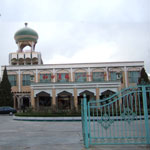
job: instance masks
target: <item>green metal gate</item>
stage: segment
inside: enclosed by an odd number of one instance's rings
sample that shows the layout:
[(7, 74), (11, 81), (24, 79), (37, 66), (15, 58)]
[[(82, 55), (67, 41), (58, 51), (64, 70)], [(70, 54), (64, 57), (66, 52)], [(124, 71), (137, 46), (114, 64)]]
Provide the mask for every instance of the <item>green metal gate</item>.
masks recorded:
[(150, 122), (148, 114), (148, 109), (150, 112), (150, 86), (139, 86), (135, 87), (130, 87), (126, 89), (124, 89), (116, 94), (110, 97), (103, 100), (94, 100), (87, 102), (85, 94), (81, 104), (82, 116), (82, 129), (84, 144), (87, 149), (90, 145), (107, 144), (150, 144)]

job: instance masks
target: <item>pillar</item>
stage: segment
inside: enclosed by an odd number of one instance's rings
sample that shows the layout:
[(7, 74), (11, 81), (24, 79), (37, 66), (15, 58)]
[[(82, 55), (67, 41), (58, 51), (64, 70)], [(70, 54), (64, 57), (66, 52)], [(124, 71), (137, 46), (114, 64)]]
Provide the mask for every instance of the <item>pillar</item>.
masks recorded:
[(20, 41), (17, 45), (18, 47), (18, 51), (21, 52), (20, 43)]
[(97, 100), (101, 99), (99, 97), (99, 88), (96, 88), (96, 100)]
[(54, 79), (53, 77), (53, 82), (57, 82), (56, 81), (55, 69), (53, 67), (53, 73)]
[[(121, 98), (119, 100), (119, 104), (121, 107), (122, 103), (121, 92), (120, 95), (117, 95)], [(122, 86), (118, 87), (118, 92), (121, 91), (121, 87)]]
[(38, 70), (36, 69), (35, 82), (38, 83)]
[(55, 109), (56, 105), (56, 89), (52, 89), (52, 105)]
[(14, 94), (13, 98), (14, 106), (13, 106), (16, 110), (16, 98)]
[(78, 103), (77, 90), (78, 89), (74, 88), (74, 105), (76, 110), (78, 110)]
[(32, 42), (31, 45), (31, 51), (34, 51), (34, 42)]
[(128, 87), (128, 83), (127, 72), (127, 67), (125, 65), (124, 69), (125, 77), (125, 87), (127, 88)]
[(98, 86), (96, 89), (96, 101), (97, 101), (96, 105), (99, 106), (98, 100), (101, 98), (99, 98), (100, 94)]
[(88, 80), (90, 83), (91, 79), (91, 71), (89, 67), (88, 69)]
[(105, 80), (108, 81), (109, 81), (109, 74), (107, 66), (106, 68), (106, 72), (105, 70), (106, 76)]
[(70, 82), (73, 82), (73, 71), (71, 67), (70, 72)]
[(21, 73), (19, 68), (18, 73), (18, 91), (21, 92)]
[(21, 109), (20, 98), (21, 97), (17, 97), (18, 107), (19, 111)]
[(31, 105), (34, 110), (36, 107), (36, 105), (34, 95), (34, 91), (35, 90), (31, 89)]

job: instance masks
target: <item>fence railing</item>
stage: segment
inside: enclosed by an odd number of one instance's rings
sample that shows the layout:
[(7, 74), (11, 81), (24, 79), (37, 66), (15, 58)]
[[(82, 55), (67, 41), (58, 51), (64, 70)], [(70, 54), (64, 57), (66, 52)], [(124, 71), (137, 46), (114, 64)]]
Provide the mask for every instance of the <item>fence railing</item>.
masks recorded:
[(86, 97), (85, 94), (81, 104), (82, 110), (82, 128), (83, 136), (85, 147), (88, 147), (89, 145), (106, 144), (150, 144), (150, 131), (149, 127), (150, 125), (150, 121), (148, 117), (148, 111), (150, 107), (150, 85), (145, 85), (147, 86), (128, 87), (130, 88), (124, 89), (106, 99), (102, 100), (92, 100), (87, 103)]

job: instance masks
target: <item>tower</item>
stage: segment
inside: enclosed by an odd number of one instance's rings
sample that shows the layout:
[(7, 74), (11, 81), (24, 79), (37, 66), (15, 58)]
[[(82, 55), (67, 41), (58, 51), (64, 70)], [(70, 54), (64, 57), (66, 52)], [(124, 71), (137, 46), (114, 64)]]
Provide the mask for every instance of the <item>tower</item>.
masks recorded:
[[(12, 65), (33, 65), (42, 64), (41, 54), (40, 52), (36, 52), (35, 49), (36, 44), (38, 39), (38, 35), (36, 31), (30, 28), (29, 28), (27, 23), (25, 23), (25, 27), (19, 30), (15, 33), (14, 38), (18, 47), (18, 48), (17, 52), (13, 53), (10, 53), (9, 56), (9, 64)], [(27, 46), (31, 47), (30, 48), (30, 50), (24, 51), (24, 48)]]
[(37, 32), (32, 29), (26, 26), (29, 24), (25, 23), (25, 27), (19, 30), (15, 33), (14, 38), (16, 42), (16, 43), (18, 46), (18, 52), (22, 52), (24, 47), (29, 46), (31, 47), (31, 51), (35, 51), (35, 46), (37, 42), (38, 38), (38, 36)]

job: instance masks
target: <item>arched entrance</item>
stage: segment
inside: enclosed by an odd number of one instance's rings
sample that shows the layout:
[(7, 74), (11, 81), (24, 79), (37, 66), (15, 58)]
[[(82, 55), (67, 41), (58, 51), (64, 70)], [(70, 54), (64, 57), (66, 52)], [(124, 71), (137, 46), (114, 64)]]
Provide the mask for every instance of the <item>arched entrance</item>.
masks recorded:
[(23, 93), (17, 92), (19, 93), (15, 92), (17, 93), (13, 93), (14, 101), (14, 105), (15, 109), (20, 110), (24, 110), (29, 107), (31, 106), (31, 102), (30, 99), (31, 101), (30, 97), (30, 93), (29, 92), (25, 93)]
[(37, 107), (44, 107), (49, 106), (47, 107), (51, 106), (51, 103), (52, 99), (50, 95), (50, 94), (47, 93), (43, 91), (41, 92), (36, 95), (37, 97)]
[(110, 90), (105, 90), (107, 91), (102, 92), (100, 98), (100, 99), (104, 99), (109, 97), (113, 95), (114, 93), (115, 95), (115, 92)]
[(73, 105), (72, 94), (66, 91), (62, 91), (64, 92), (59, 93), (57, 97), (57, 108), (62, 110), (66, 110), (74, 108), (73, 107)]
[(23, 106), (26, 108), (30, 106), (30, 101), (29, 97), (23, 97)]
[(90, 91), (86, 90), (82, 92), (81, 92), (78, 97), (78, 107), (80, 110), (81, 106), (81, 101), (83, 98), (84, 93), (86, 96), (87, 102), (91, 100), (95, 99), (94, 93)]

